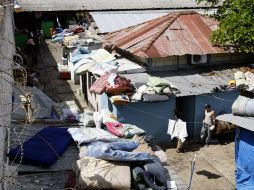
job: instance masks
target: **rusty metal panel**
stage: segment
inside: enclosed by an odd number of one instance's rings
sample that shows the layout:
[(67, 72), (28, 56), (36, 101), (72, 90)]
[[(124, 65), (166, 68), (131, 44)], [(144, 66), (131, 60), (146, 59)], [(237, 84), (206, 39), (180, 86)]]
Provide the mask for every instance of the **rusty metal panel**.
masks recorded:
[(213, 46), (209, 39), (211, 35), (213, 30), (218, 26), (218, 22), (203, 16), (193, 11), (183, 12), (175, 12), (141, 24), (136, 26), (121, 30), (111, 34), (107, 35), (104, 39), (106, 43), (113, 43), (119, 48), (130, 52), (137, 56), (144, 58), (157, 58), (162, 57), (186, 55), (186, 54), (195, 55), (226, 53), (223, 49)]

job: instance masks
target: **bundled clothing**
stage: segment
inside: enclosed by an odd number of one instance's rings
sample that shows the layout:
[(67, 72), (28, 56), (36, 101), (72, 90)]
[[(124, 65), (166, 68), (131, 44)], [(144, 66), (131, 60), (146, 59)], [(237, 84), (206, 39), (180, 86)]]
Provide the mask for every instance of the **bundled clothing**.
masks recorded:
[(167, 180), (163, 167), (160, 162), (155, 159), (150, 162), (146, 164), (143, 166), (136, 166), (132, 171), (134, 187), (136, 189), (142, 189), (151, 188), (154, 190), (166, 190), (167, 188)]
[(120, 137), (130, 138), (134, 136), (135, 135), (140, 135), (145, 133), (146, 132), (142, 129), (141, 129), (134, 125), (128, 124), (115, 123), (111, 122), (107, 122), (106, 124), (108, 131), (117, 136)]
[(85, 111), (83, 114), (83, 121), (84, 127), (91, 127), (95, 126), (94, 117), (94, 112), (89, 111)]
[(107, 83), (106, 87), (105, 92), (106, 93), (110, 96), (125, 94), (129, 96), (129, 95), (133, 94), (134, 90), (134, 86), (132, 85), (130, 80), (129, 80), (124, 77), (118, 75), (115, 77), (114, 84), (112, 85), (109, 84), (111, 83)]
[(102, 76), (107, 74), (116, 73), (117, 73), (118, 69), (117, 63), (113, 62), (102, 62), (98, 63), (98, 62), (92, 66), (88, 69), (88, 71), (96, 75)]
[(135, 84), (136, 87), (137, 85), (137, 89), (135, 93), (135, 94), (132, 95), (131, 100), (136, 101), (152, 102), (156, 102), (167, 101), (169, 100), (169, 94), (165, 95), (166, 94), (157, 94), (157, 93), (152, 86), (144, 85), (142, 85), (139, 87), (138, 88), (139, 84)]
[(128, 96), (123, 94), (122, 95), (118, 95), (112, 96), (110, 98), (111, 103), (117, 105), (127, 105), (130, 101)]
[(99, 140), (106, 141), (116, 141), (117, 139), (117, 137), (113, 135), (102, 129), (96, 128), (83, 127), (79, 128), (70, 128), (68, 129), (68, 133), (71, 135), (74, 140), (75, 141), (79, 143), (77, 144), (87, 143)]
[(125, 78), (118, 75), (115, 77), (113, 81), (111, 79), (109, 84), (109, 77), (114, 74), (108, 74), (102, 76), (98, 79), (95, 82), (90, 88), (90, 92), (98, 94), (102, 94), (103, 92), (107, 93), (109, 96), (122, 95), (120, 94), (130, 95), (134, 92), (134, 88), (130, 80), (128, 80)]
[(157, 94), (172, 94), (174, 92), (178, 92), (179, 90), (178, 88), (169, 81), (165, 79), (158, 77), (149, 77), (148, 81), (148, 85), (152, 87)]
[(112, 142), (108, 143), (102, 142), (96, 141), (98, 142), (93, 142), (86, 145), (87, 147), (87, 151), (85, 156), (88, 156), (106, 160), (119, 161), (143, 161), (150, 160), (150, 154), (145, 152), (130, 152), (136, 149), (138, 147), (139, 143), (135, 141), (117, 142)]
[(83, 157), (74, 164), (74, 168), (73, 168), (76, 174), (77, 178), (77, 188), (80, 189), (117, 189), (126, 190), (131, 189), (131, 180), (130, 167), (129, 163), (125, 162), (118, 162), (108, 161), (91, 157)]
[(108, 79), (110, 75), (108, 74), (106, 75), (104, 75), (102, 76), (94, 82), (94, 84), (90, 87), (89, 91), (90, 89), (90, 92), (97, 94), (101, 94), (105, 91), (107, 83), (108, 83)]

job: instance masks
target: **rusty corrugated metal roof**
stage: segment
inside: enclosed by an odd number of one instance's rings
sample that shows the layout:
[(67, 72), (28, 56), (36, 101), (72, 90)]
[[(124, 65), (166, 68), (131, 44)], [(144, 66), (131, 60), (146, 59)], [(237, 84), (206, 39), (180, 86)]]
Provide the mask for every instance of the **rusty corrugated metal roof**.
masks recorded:
[(226, 53), (223, 49), (213, 46), (209, 39), (213, 30), (217, 28), (218, 22), (203, 16), (195, 12), (191, 11), (186, 12), (177, 12), (166, 15), (150, 21), (109, 34), (104, 37), (105, 43), (115, 44), (116, 47), (125, 50), (138, 56), (144, 58), (168, 57), (169, 56), (190, 54), (193, 55), (212, 54), (219, 53)]

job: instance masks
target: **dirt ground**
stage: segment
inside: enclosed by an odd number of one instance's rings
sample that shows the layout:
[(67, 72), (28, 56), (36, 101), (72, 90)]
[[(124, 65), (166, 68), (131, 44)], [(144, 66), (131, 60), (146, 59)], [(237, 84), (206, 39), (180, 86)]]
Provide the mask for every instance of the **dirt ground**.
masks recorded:
[(195, 168), (192, 180), (191, 187), (192, 190), (231, 190), (235, 189), (235, 176), (234, 147), (235, 143), (231, 141), (223, 144), (219, 144), (212, 145), (205, 147), (199, 144), (192, 142), (186, 142), (186, 152), (182, 153), (176, 153), (174, 143), (171, 148), (167, 148), (166, 152), (169, 163), (174, 166), (175, 171), (182, 179), (184, 183), (188, 186), (190, 180), (191, 166), (191, 162), (196, 154)]

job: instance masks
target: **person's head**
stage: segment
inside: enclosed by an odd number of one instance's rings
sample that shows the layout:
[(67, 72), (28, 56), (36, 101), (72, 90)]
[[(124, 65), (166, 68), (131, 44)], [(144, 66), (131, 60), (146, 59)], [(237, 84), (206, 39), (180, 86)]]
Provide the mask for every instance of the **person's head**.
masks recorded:
[(204, 110), (210, 111), (211, 109), (211, 105), (209, 104), (205, 104), (204, 108), (206, 109)]

